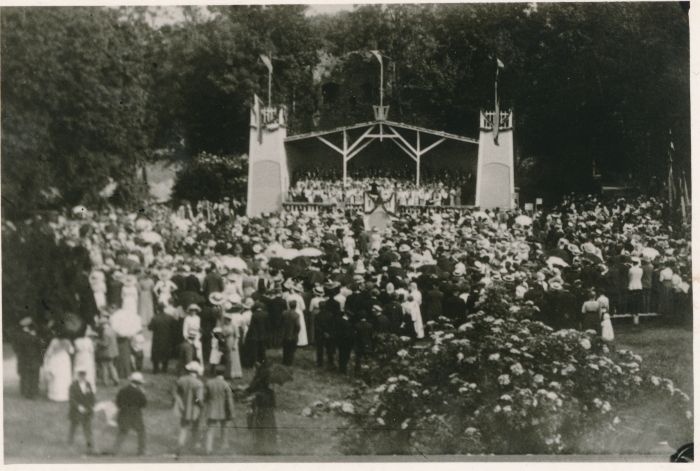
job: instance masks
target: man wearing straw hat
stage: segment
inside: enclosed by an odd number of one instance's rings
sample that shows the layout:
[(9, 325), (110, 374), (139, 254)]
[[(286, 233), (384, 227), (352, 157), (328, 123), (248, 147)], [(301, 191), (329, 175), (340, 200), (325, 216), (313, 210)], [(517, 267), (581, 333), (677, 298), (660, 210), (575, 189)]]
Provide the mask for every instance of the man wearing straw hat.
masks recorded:
[(190, 432), (192, 441), (196, 443), (200, 415), (204, 402), (204, 386), (199, 376), (202, 372), (202, 367), (198, 362), (192, 361), (185, 366), (186, 373), (178, 379), (173, 389), (173, 395), (175, 406), (175, 410), (180, 419), (180, 428), (176, 455), (180, 455), (187, 443)]

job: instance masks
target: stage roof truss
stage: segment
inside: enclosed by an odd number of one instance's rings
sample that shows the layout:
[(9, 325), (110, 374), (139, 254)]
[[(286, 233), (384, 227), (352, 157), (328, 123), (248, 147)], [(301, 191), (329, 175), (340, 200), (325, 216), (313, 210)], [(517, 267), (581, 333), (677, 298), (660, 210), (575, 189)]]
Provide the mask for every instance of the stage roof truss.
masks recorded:
[[(285, 141), (290, 142), (306, 139), (311, 139), (315, 138), (342, 156), (343, 160), (343, 183), (347, 182), (347, 163), (375, 140), (390, 139), (416, 163), (416, 185), (420, 184), (420, 167), (421, 159), (424, 155), (449, 139), (472, 144), (478, 144), (478, 140), (443, 132), (406, 124), (388, 121), (374, 121), (339, 128), (287, 137)], [(351, 143), (348, 142), (348, 131), (367, 127), (365, 131)], [(421, 134), (436, 136), (438, 139), (421, 149)], [(324, 136), (342, 132), (342, 146), (336, 145)], [(398, 130), (406, 130), (415, 132), (415, 145), (409, 142), (408, 138), (401, 134)]]

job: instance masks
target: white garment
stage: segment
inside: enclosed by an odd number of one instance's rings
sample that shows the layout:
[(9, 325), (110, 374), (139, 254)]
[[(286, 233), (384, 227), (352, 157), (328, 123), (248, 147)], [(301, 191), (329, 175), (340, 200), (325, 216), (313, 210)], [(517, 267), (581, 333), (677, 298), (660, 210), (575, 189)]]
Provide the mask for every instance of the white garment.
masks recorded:
[(606, 313), (603, 318), (603, 320), (601, 323), (602, 329), (601, 336), (604, 340), (609, 341), (614, 340), (614, 333), (612, 325), (610, 318), (610, 315)]
[(196, 331), (198, 336), (199, 336), (201, 324), (201, 318), (197, 315), (188, 315), (184, 318), (183, 327), (183, 337), (188, 339), (188, 333), (191, 331)]
[(421, 312), (419, 305), (414, 301), (412, 302), (408, 301), (402, 304), (403, 309), (405, 313), (410, 315), (413, 321), (414, 325), (414, 329), (416, 333), (418, 339), (422, 339), (425, 335)]
[(131, 313), (138, 314), (138, 285), (134, 285), (132, 286), (124, 286), (121, 291), (122, 303), (122, 309), (126, 311)]
[(642, 290), (643, 288), (642, 284), (643, 270), (641, 267), (635, 265), (630, 268), (628, 274), (629, 283), (628, 286), (628, 290)]
[(72, 382), (72, 373), (71, 354), (73, 350), (69, 340), (53, 338), (47, 350), (44, 361), (44, 372), (47, 382), (47, 393), (49, 400), (57, 402), (65, 402), (69, 400), (69, 389)]
[(86, 370), (86, 376), (87, 382), (91, 385), (93, 392), (96, 392), (96, 381), (94, 345), (91, 339), (87, 337), (74, 339), (75, 353), (73, 364), (74, 371)]
[(306, 307), (305, 302), (303, 298), (300, 294), (296, 293), (291, 293), (286, 296), (287, 306), (289, 307), (291, 301), (296, 301), (296, 311), (300, 317), (300, 330), (298, 336), (298, 341), (297, 346), (308, 346), (308, 338), (304, 314)]

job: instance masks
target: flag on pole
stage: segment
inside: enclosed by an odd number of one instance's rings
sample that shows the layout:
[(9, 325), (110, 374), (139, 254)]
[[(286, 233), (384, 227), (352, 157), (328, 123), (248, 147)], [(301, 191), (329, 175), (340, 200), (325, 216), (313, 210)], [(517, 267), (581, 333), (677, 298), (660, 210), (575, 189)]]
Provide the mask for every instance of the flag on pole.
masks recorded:
[(270, 57), (264, 54), (261, 54), (260, 57), (261, 60), (267, 68), (270, 74), (274, 73), (273, 72), (273, 66)]
[(499, 70), (505, 68), (504, 63), (500, 59), (496, 58), (497, 63), (497, 67), (496, 71), (494, 89), (494, 94), (495, 108), (494, 112), (493, 125), (494, 143), (498, 146), (498, 137), (500, 125), (500, 108), (497, 91), (498, 79)]
[(258, 142), (262, 144), (262, 136), (263, 122), (261, 114), (261, 101), (257, 95), (258, 94), (254, 94), (254, 103), (253, 112), (256, 118), (257, 125), (258, 129)]
[(668, 173), (667, 180), (668, 202), (669, 208), (672, 210), (674, 203), (674, 189), (673, 166), (673, 154), (675, 150), (672, 138), (672, 132), (669, 128), (669, 139), (670, 141), (668, 153)]
[(380, 51), (376, 50), (371, 50), (370, 52), (375, 56), (380, 63), (380, 64), (383, 63), (382, 55), (381, 55)]

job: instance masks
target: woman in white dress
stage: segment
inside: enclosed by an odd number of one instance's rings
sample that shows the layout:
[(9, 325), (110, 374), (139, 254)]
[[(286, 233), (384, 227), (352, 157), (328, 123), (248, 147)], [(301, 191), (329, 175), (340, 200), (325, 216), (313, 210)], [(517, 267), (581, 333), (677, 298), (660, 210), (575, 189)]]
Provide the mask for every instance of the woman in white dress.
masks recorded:
[(94, 348), (93, 341), (88, 337), (82, 337), (74, 340), (75, 353), (73, 367), (74, 365), (74, 371), (85, 371), (88, 383), (92, 386), (93, 393), (96, 389), (96, 373)]
[(89, 282), (92, 290), (96, 305), (98, 309), (103, 309), (107, 306), (106, 296), (106, 292), (107, 292), (105, 276), (103, 271), (99, 270), (95, 270), (90, 273), (89, 278)]
[(304, 290), (300, 284), (291, 285), (291, 292), (286, 295), (287, 308), (289, 308), (292, 301), (296, 301), (296, 312), (299, 314), (301, 327), (298, 336), (298, 341), (297, 346), (302, 347), (308, 345), (308, 338), (304, 312), (306, 308), (305, 302), (301, 294)]
[(65, 402), (69, 400), (69, 389), (72, 382), (72, 372), (71, 355), (74, 351), (70, 341), (65, 339), (54, 338), (49, 345), (44, 360), (44, 372), (47, 383), (47, 394), (49, 400), (57, 402)]
[(421, 339), (425, 337), (424, 331), (424, 327), (422, 319), (422, 315), (420, 310), (420, 306), (413, 297), (412, 295), (409, 295), (406, 302), (403, 303), (402, 306), (404, 313), (410, 315), (413, 321), (417, 339)]
[(222, 330), (225, 340), (226, 348), (225, 355), (228, 371), (228, 377), (232, 379), (238, 378), (242, 378), (243, 374), (240, 358), (240, 349), (241, 327), (243, 322), (243, 317), (240, 312), (233, 313), (229, 312), (224, 315), (224, 324)]
[(132, 275), (125, 276), (125, 278), (121, 293), (122, 297), (122, 310), (138, 315), (139, 310), (138, 305), (139, 294), (138, 291), (138, 280), (136, 276)]

